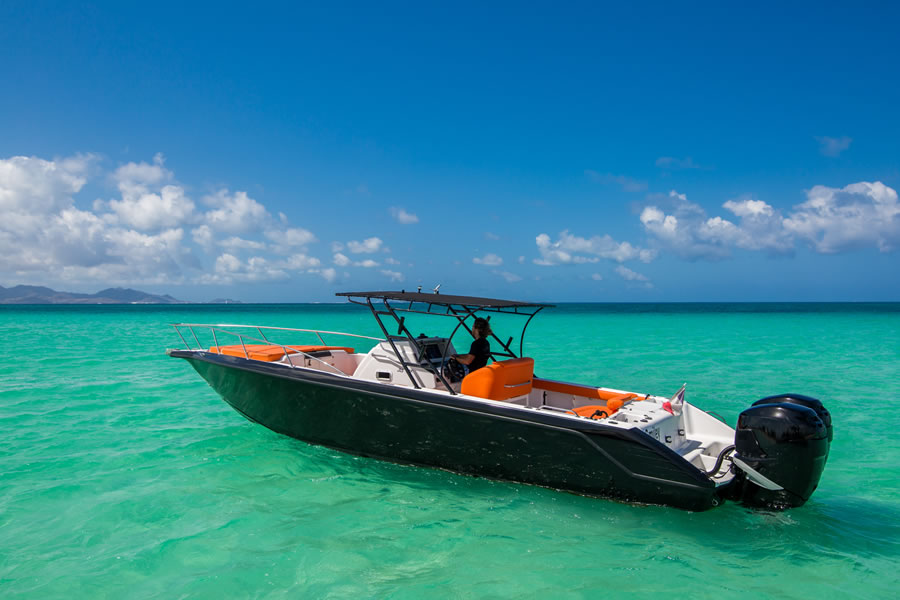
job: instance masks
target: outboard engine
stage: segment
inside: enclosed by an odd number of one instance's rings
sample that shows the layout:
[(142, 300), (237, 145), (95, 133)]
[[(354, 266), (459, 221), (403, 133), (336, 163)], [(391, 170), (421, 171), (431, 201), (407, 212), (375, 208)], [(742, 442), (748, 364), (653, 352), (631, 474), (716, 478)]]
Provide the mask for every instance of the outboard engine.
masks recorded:
[(808, 396), (797, 394), (782, 394), (765, 398), (754, 403), (753, 406), (764, 404), (787, 403), (805, 406), (814, 410), (825, 426), (827, 431), (829, 446), (833, 439), (833, 434), (832, 419), (829, 412), (819, 400)]
[(816, 488), (827, 459), (833, 434), (830, 415), (819, 400), (791, 393), (762, 399), (740, 414), (736, 430), (733, 464), (738, 470), (734, 481), (733, 496), (749, 505), (779, 509), (800, 506), (806, 502)]

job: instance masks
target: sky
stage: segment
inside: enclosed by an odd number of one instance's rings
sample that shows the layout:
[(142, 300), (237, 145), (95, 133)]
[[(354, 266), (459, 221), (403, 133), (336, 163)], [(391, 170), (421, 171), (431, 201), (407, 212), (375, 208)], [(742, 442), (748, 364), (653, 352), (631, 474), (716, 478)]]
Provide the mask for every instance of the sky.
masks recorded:
[(120, 285), (197, 302), (225, 297), (246, 302), (329, 302), (336, 292), (442, 286), (445, 293), (553, 302), (808, 301), (900, 301), (900, 49), (895, 38), (900, 5), (888, 2), (818, 3), (343, 3), (65, 3), (13, 1), (0, 4), (0, 285), (34, 284), (83, 293)]

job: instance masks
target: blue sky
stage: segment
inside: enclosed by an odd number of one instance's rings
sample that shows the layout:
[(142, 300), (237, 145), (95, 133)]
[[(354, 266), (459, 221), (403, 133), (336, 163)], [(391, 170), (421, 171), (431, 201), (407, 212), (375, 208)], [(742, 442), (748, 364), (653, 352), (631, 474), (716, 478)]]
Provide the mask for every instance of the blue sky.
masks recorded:
[(900, 300), (900, 62), (895, 33), (900, 11), (895, 3), (813, 4), (756, 3), (520, 4), (294, 4), (76, 3), (6, 2), (0, 13), (0, 285), (31, 283), (79, 292), (123, 285), (200, 301), (223, 296), (248, 301), (330, 301), (335, 291), (443, 286), (446, 292), (553, 301)]

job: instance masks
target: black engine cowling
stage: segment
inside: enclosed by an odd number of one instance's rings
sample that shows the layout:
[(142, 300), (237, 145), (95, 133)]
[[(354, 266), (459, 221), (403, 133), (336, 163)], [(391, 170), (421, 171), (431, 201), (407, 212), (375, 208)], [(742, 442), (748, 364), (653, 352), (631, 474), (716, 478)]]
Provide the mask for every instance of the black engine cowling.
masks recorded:
[(832, 417), (821, 401), (815, 398), (799, 394), (782, 394), (764, 398), (755, 402), (752, 406), (764, 404), (789, 403), (808, 407), (814, 410), (825, 426), (828, 434), (829, 446), (833, 439)]
[(735, 478), (733, 496), (751, 505), (778, 509), (799, 506), (805, 503), (816, 488), (828, 457), (831, 435), (831, 416), (818, 400), (798, 395), (780, 395), (761, 400), (740, 414), (737, 424), (733, 460), (738, 472)]

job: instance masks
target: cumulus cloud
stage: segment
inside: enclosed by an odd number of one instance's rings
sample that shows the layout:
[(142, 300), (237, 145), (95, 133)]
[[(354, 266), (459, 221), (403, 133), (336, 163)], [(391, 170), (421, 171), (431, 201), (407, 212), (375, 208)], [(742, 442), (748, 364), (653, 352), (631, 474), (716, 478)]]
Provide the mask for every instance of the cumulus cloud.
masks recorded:
[(345, 255), (339, 252), (334, 254), (333, 259), (334, 264), (338, 266), (346, 266), (350, 264), (350, 259)]
[(186, 195), (183, 187), (172, 184), (162, 185), (173, 180), (173, 173), (164, 167), (164, 157), (157, 153), (152, 164), (144, 162), (131, 162), (121, 166), (111, 176), (121, 194), (121, 199), (113, 199), (108, 202), (108, 206), (118, 222), (125, 226), (144, 231), (150, 231), (175, 227), (196, 221), (195, 205)]
[(601, 173), (589, 169), (585, 171), (585, 175), (595, 182), (605, 185), (619, 185), (624, 191), (631, 192), (640, 192), (646, 190), (648, 186), (646, 182), (634, 179), (624, 175), (617, 175), (610, 173)]
[(347, 249), (352, 253), (374, 253), (380, 251), (383, 241), (377, 237), (370, 237), (361, 242), (357, 241), (351, 241), (347, 242)]
[(289, 228), (282, 229), (266, 229), (264, 233), (265, 237), (272, 241), (278, 248), (287, 249), (305, 246), (317, 241), (316, 236), (311, 232), (302, 228)]
[(266, 244), (256, 241), (244, 239), (236, 236), (232, 236), (219, 242), (219, 245), (233, 251), (240, 249), (251, 249), (258, 250), (266, 248)]
[(839, 138), (835, 138), (827, 136), (822, 136), (814, 138), (820, 143), (820, 153), (829, 157), (838, 157), (844, 150), (848, 149), (852, 141), (852, 138), (845, 136)]
[(246, 192), (238, 191), (231, 195), (227, 189), (222, 189), (211, 195), (204, 198), (204, 202), (213, 209), (203, 215), (206, 224), (214, 231), (228, 233), (241, 233), (259, 228), (271, 218), (264, 206), (248, 196)]
[(309, 256), (303, 253), (295, 253), (286, 258), (283, 262), (284, 267), (290, 270), (298, 271), (308, 270), (319, 267), (322, 262), (317, 258)]
[(496, 270), (492, 272), (502, 277), (506, 282), (510, 283), (514, 283), (522, 280), (522, 277), (514, 273), (506, 271), (498, 271)]
[(542, 233), (536, 237), (536, 243), (541, 257), (532, 261), (536, 264), (544, 266), (551, 266), (563, 264), (576, 264), (595, 263), (602, 259), (612, 260), (619, 263), (630, 260), (639, 260), (643, 262), (649, 262), (655, 258), (655, 251), (634, 246), (628, 242), (616, 242), (609, 234), (587, 238), (571, 235), (566, 231), (562, 231), (557, 241), (552, 241), (549, 235)]
[(783, 222), (785, 229), (809, 244), (819, 253), (833, 253), (865, 246), (874, 245), (882, 252), (894, 250), (900, 242), (900, 208), (897, 191), (879, 182), (860, 182), (841, 188), (816, 186), (807, 192), (807, 201), (795, 207), (793, 212)]
[(202, 276), (200, 282), (215, 284), (229, 284), (242, 282), (247, 283), (280, 280), (284, 280), (288, 278), (287, 272), (262, 257), (257, 256), (251, 257), (245, 261), (230, 253), (224, 253), (216, 259), (213, 273)]
[(312, 269), (308, 272), (312, 273), (316, 273), (323, 277), (327, 282), (332, 282), (337, 278), (337, 274), (334, 268), (328, 267), (330, 268), (318, 269)]
[(159, 184), (173, 179), (173, 173), (164, 167), (165, 159), (163, 153), (158, 153), (154, 156), (152, 164), (145, 162), (131, 162), (117, 168), (111, 176), (120, 188), (128, 188), (132, 186), (139, 186)]
[(415, 214), (409, 213), (401, 207), (391, 207), (390, 210), (392, 216), (399, 224), (414, 224), (419, 222), (419, 218)]
[(503, 259), (499, 256), (493, 253), (489, 253), (482, 257), (476, 257), (472, 259), (472, 263), (488, 266), (498, 266), (503, 263)]
[[(128, 162), (106, 175), (119, 191), (119, 198), (94, 201), (90, 211), (76, 206), (76, 197), (95, 170), (97, 159), (89, 154), (52, 160), (30, 157), (0, 158), (0, 273), (18, 280), (46, 282), (102, 280), (103, 284), (260, 281), (284, 278), (288, 273), (311, 272), (318, 268), (319, 260), (304, 253), (301, 247), (315, 241), (315, 236), (303, 228), (289, 227), (283, 214), (280, 223), (273, 220), (263, 206), (242, 192), (221, 191), (205, 199), (211, 210), (201, 214), (167, 167), (161, 153), (150, 162)], [(258, 254), (275, 250), (288, 258), (272, 258)], [(245, 252), (257, 255), (246, 258)]]
[(133, 188), (123, 192), (122, 200), (111, 200), (108, 205), (122, 224), (141, 230), (155, 230), (192, 222), (195, 218), (194, 212), (195, 206), (193, 202), (185, 196), (184, 189), (174, 185), (167, 185), (158, 192), (151, 192), (145, 188)]
[(371, 259), (365, 259), (365, 260), (354, 262), (353, 265), (354, 266), (366, 268), (373, 268), (379, 266), (379, 263)]
[(211, 229), (206, 225), (202, 225), (191, 230), (192, 237), (195, 243), (204, 248), (208, 249), (213, 245), (214, 239), (214, 235)]
[(641, 211), (640, 220), (646, 231), (655, 237), (657, 241), (679, 256), (689, 259), (720, 259), (729, 256), (733, 247), (749, 250), (764, 250), (775, 254), (791, 252), (793, 242), (780, 225), (781, 217), (768, 203), (750, 198), (725, 202), (723, 207), (739, 219), (735, 222), (718, 216), (710, 218), (702, 207), (687, 200), (687, 196), (673, 191), (668, 196), (675, 203), (670, 215), (656, 206), (647, 206)]
[(100, 215), (76, 208), (74, 197), (86, 183), (89, 168), (95, 160), (93, 156), (76, 156), (71, 158), (50, 161), (34, 157), (15, 157), (0, 160), (0, 208), (4, 216), (0, 223), (0, 271), (14, 272), (17, 278), (31, 274), (44, 278), (49, 276), (59, 279), (101, 278), (114, 281), (143, 275), (145, 281), (155, 281), (164, 277), (177, 278), (186, 251), (180, 246), (184, 231), (180, 228), (169, 228), (151, 235), (117, 226), (115, 215), (109, 213)]
[(896, 191), (880, 182), (860, 182), (841, 188), (816, 186), (807, 192), (807, 201), (792, 208), (787, 216), (764, 201), (750, 198), (727, 201), (722, 205), (734, 218), (709, 217), (703, 208), (687, 200), (685, 194), (669, 193), (675, 204), (668, 214), (656, 206), (646, 206), (640, 214), (641, 223), (659, 244), (678, 255), (690, 259), (719, 259), (729, 256), (734, 248), (752, 251), (765, 251), (771, 254), (788, 254), (794, 251), (798, 241), (805, 242), (818, 253), (832, 253), (873, 245), (883, 252), (894, 250), (900, 242), (900, 211)]
[(622, 265), (620, 265), (615, 268), (615, 272), (621, 277), (627, 281), (637, 283), (644, 287), (650, 288), (654, 286), (645, 275), (636, 272)]
[(384, 275), (389, 278), (390, 281), (395, 282), (402, 282), (404, 278), (403, 274), (399, 272), (385, 269), (380, 271)]
[(89, 156), (78, 156), (56, 161), (49, 161), (34, 157), (17, 156), (0, 161), (0, 210), (6, 215), (39, 215), (64, 209), (73, 205), (72, 195), (80, 191), (87, 181), (87, 171), (93, 158)]

